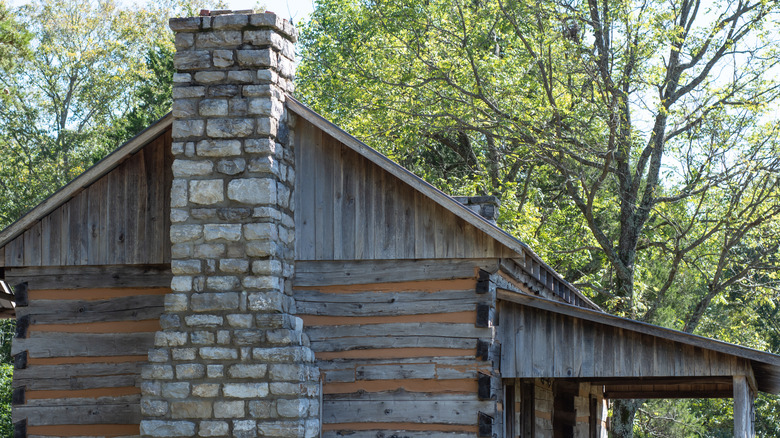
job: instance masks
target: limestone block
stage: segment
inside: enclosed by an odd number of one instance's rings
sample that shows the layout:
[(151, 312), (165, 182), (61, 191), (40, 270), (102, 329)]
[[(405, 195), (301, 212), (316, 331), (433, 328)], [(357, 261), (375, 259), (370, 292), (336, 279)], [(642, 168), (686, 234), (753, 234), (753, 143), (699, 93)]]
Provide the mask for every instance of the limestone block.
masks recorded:
[(177, 379), (187, 379), (200, 378), (205, 375), (205, 367), (203, 364), (195, 363), (189, 364), (180, 364), (175, 367), (176, 371), (176, 375)]
[(267, 155), (271, 155), (275, 154), (277, 146), (273, 139), (266, 138), (264, 139), (249, 139), (245, 140), (245, 149), (247, 153), (260, 154)]
[(282, 311), (285, 305), (284, 295), (278, 292), (253, 292), (248, 295), (248, 306), (251, 311), (266, 311), (275, 312)]
[(234, 63), (234, 56), (232, 50), (215, 50), (213, 53), (213, 63), (214, 67), (220, 68), (231, 67)]
[(252, 272), (257, 275), (265, 275), (280, 276), (282, 273), (282, 266), (280, 261), (276, 260), (257, 260), (252, 262)]
[(206, 281), (207, 287), (212, 290), (223, 291), (229, 291), (238, 289), (240, 282), (238, 278), (234, 276), (209, 276)]
[(166, 401), (158, 400), (154, 400), (142, 399), (140, 405), (141, 413), (146, 416), (156, 417), (160, 417), (165, 415), (168, 411), (168, 404)]
[(278, 239), (277, 226), (272, 223), (252, 223), (250, 224), (245, 224), (243, 228), (244, 234), (244, 238), (248, 240), (265, 240), (272, 241)]
[(289, 438), (303, 437), (305, 433), (304, 425), (299, 422), (286, 422), (279, 421), (275, 422), (265, 422), (258, 424), (258, 431), (261, 435), (266, 437)]
[[(198, 98), (205, 96), (206, 87), (200, 86), (186, 86), (180, 85), (174, 87), (172, 92), (174, 100)], [(198, 101), (196, 100), (189, 101), (194, 105)]]
[(198, 436), (207, 437), (221, 437), (228, 436), (229, 432), (229, 423), (222, 421), (202, 421), (199, 426)]
[(188, 326), (195, 327), (212, 327), (221, 326), (223, 323), (223, 317), (218, 315), (194, 314), (196, 315), (188, 315), (185, 317), (185, 321)]
[(206, 241), (222, 240), (235, 241), (240, 240), (242, 227), (241, 224), (207, 224), (203, 226), (204, 237)]
[(201, 260), (192, 259), (190, 260), (173, 260), (171, 263), (171, 270), (174, 275), (192, 275), (197, 274), (201, 272)]
[(249, 261), (244, 259), (223, 259), (219, 261), (219, 268), (222, 272), (227, 273), (239, 274), (248, 272), (249, 266)]
[(228, 375), (232, 378), (248, 378), (257, 379), (266, 377), (267, 368), (267, 364), (235, 364), (228, 367)]
[(277, 120), (280, 119), (283, 111), (283, 105), (280, 100), (269, 98), (264, 98), (253, 98), (249, 99), (248, 110), (249, 114), (263, 116), (267, 116)]
[(262, 419), (268, 418), (272, 418), (276, 417), (276, 413), (275, 402), (270, 400), (253, 400), (248, 403), (249, 412), (252, 417)]
[(237, 50), (236, 53), (238, 62), (240, 66), (245, 67), (266, 68), (268, 67), (275, 68), (277, 64), (277, 54), (270, 49), (263, 49), (259, 50)]
[(212, 48), (228, 48), (240, 45), (242, 40), (242, 35), (240, 31), (234, 31), (216, 30), (211, 32), (205, 32), (196, 34), (195, 41), (195, 46), (197, 49)]
[(252, 326), (253, 316), (250, 314), (231, 314), (226, 316), (228, 323), (231, 327), (240, 328), (248, 328)]
[(201, 116), (224, 116), (228, 115), (228, 101), (225, 99), (205, 99), (200, 102), (199, 107), (199, 112)]
[(188, 298), (186, 294), (179, 294), (174, 293), (170, 294), (166, 294), (164, 300), (164, 304), (166, 312), (177, 312), (186, 311), (188, 303)]
[(274, 179), (264, 178), (244, 178), (242, 179), (235, 179), (229, 182), (227, 193), (230, 200), (246, 204), (271, 204), (276, 202), (276, 185)]
[(172, 416), (172, 418), (192, 418), (199, 419), (210, 418), (212, 410), (212, 405), (210, 401), (180, 401), (178, 402), (172, 402), (170, 407)]
[(216, 140), (209, 139), (205, 140), (202, 140), (198, 142), (196, 149), (199, 156), (208, 157), (225, 157), (239, 155), (241, 154), (241, 143), (237, 140)]
[(224, 200), (224, 195), (223, 191), (224, 187), (224, 181), (220, 179), (218, 180), (195, 180), (189, 182), (189, 196), (190, 202), (197, 204), (207, 205), (219, 203)]
[(169, 360), (169, 353), (168, 349), (160, 348), (151, 348), (148, 353), (148, 358), (149, 362), (165, 362)]
[(225, 253), (226, 248), (224, 244), (220, 243), (203, 243), (195, 246), (194, 251), (194, 256), (201, 258), (210, 258), (214, 259), (223, 257)]
[(262, 118), (257, 120), (257, 134), (263, 136), (276, 136), (277, 134), (278, 124), (275, 120), (268, 118)]
[(198, 350), (200, 355), (203, 359), (220, 360), (233, 360), (238, 359), (238, 352), (235, 348), (219, 347), (203, 347)]
[(250, 172), (269, 173), (275, 175), (280, 175), (279, 165), (275, 158), (269, 155), (269, 156), (258, 157), (256, 158), (250, 159), (248, 168)]
[[(197, 105), (197, 100), (193, 99), (175, 99), (172, 105), (172, 112), (174, 116), (178, 118), (190, 118), (198, 116)], [(176, 87), (180, 90), (184, 87)]]
[(145, 381), (141, 383), (140, 387), (141, 389), (141, 393), (145, 396), (159, 396), (161, 393), (161, 383), (157, 381)]
[(220, 378), (224, 377), (224, 366), (220, 364), (211, 364), (207, 365), (207, 377), (212, 378)]
[(185, 399), (190, 393), (190, 384), (186, 382), (167, 382), (162, 384), (161, 392), (163, 397), (170, 398)]
[(194, 43), (194, 33), (176, 33), (174, 43), (177, 51), (182, 51), (193, 47)]
[(141, 435), (146, 435), (154, 437), (190, 437), (195, 435), (195, 425), (193, 422), (185, 421), (174, 421), (152, 420), (143, 420), (140, 424), (140, 431)]
[(186, 344), (188, 340), (188, 332), (166, 331), (159, 331), (155, 333), (155, 346), (181, 346)]
[(246, 137), (251, 135), (254, 130), (254, 119), (208, 119), (206, 127), (206, 133), (209, 137), (216, 138), (227, 138)]
[(175, 348), (171, 350), (171, 355), (173, 360), (186, 361), (192, 361), (196, 359), (196, 354), (197, 350), (194, 348)]
[(151, 364), (147, 365), (144, 365), (141, 370), (141, 376), (143, 379), (147, 379), (168, 380), (173, 378), (173, 370), (172, 366), (168, 365), (156, 364)]
[(198, 137), (203, 135), (205, 124), (203, 120), (173, 120), (172, 134), (173, 138), (179, 139), (189, 137)]
[(257, 345), (265, 340), (265, 330), (259, 329), (243, 329), (241, 330), (235, 330), (233, 334), (234, 343), (237, 345)]
[(214, 344), (215, 340), (215, 336), (213, 332), (200, 330), (201, 331), (196, 331), (192, 332), (191, 336), (191, 340), (192, 344), (199, 345), (209, 345)]
[(169, 18), (169, 26), (173, 32), (193, 32), (199, 30), (201, 26), (201, 17), (186, 17), (182, 18)]
[(213, 29), (217, 30), (232, 29), (241, 29), (245, 27), (249, 24), (249, 15), (245, 14), (226, 14), (213, 17), (212, 25)]
[(266, 363), (272, 363), (276, 362), (280, 363), (307, 362), (312, 362), (314, 359), (313, 352), (308, 348), (297, 346), (291, 347), (263, 348), (254, 348), (252, 353), (254, 359)]
[(223, 386), (223, 393), (225, 397), (234, 398), (261, 398), (268, 395), (268, 384), (261, 382), (254, 382), (250, 383), (225, 383)]
[(172, 208), (171, 210), (170, 217), (172, 223), (180, 223), (185, 222), (190, 218), (188, 210)]
[(188, 292), (192, 290), (192, 285), (193, 277), (189, 276), (174, 276), (171, 281), (171, 287), (172, 291), (177, 292)]
[(190, 305), (192, 310), (196, 312), (204, 312), (224, 310), (233, 310), (239, 308), (239, 294), (235, 292), (227, 292), (223, 293), (197, 293), (192, 295)]
[(182, 71), (203, 69), (210, 68), (212, 64), (211, 61), (211, 55), (209, 51), (190, 50), (192, 51), (178, 52), (174, 55), (174, 66), (177, 70)]
[(171, 207), (185, 207), (188, 205), (187, 201), (188, 197), (187, 192), (187, 181), (185, 180), (177, 179), (172, 182), (171, 197)]
[(229, 71), (227, 74), (227, 78), (229, 82), (240, 83), (254, 83), (257, 77), (256, 73), (252, 70), (239, 70), (237, 71)]
[(282, 281), (279, 277), (273, 276), (247, 276), (242, 279), (241, 285), (248, 290), (281, 290)]
[(277, 412), (281, 417), (296, 418), (302, 418), (306, 417), (309, 407), (309, 399), (281, 399), (277, 401)]
[(219, 392), (220, 385), (216, 383), (203, 383), (201, 384), (197, 384), (192, 386), (192, 392), (193, 396), (206, 398), (213, 397), (217, 397)]
[(245, 417), (245, 402), (241, 400), (237, 401), (218, 401), (214, 403), (214, 418), (241, 418)]
[(235, 175), (244, 171), (246, 167), (246, 160), (242, 158), (233, 158), (231, 159), (220, 160), (217, 164), (217, 171), (223, 174), (230, 175)]
[(203, 236), (203, 225), (190, 225), (178, 224), (176, 225), (172, 225), (170, 229), (170, 238), (172, 243), (181, 243), (196, 240)]

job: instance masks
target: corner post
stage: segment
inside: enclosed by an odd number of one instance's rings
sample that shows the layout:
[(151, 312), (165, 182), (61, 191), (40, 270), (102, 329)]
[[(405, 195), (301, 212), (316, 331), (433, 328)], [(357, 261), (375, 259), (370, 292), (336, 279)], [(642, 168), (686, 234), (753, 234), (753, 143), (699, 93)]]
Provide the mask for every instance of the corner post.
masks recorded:
[(754, 426), (755, 418), (755, 405), (754, 407), (755, 391), (751, 386), (748, 377), (744, 375), (733, 375), (734, 431), (734, 438), (755, 438)]

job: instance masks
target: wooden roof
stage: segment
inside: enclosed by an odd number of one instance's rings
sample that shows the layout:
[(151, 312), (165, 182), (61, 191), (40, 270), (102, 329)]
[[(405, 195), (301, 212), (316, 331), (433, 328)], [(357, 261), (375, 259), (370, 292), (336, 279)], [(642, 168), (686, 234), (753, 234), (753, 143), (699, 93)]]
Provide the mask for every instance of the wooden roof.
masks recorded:
[[(752, 368), (759, 390), (771, 393), (780, 393), (780, 356), (729, 343), (537, 297), (506, 290), (498, 290), (498, 299), (508, 303), (507, 310), (502, 313), (499, 329), (503, 333), (502, 375), (513, 377), (556, 377), (598, 380), (607, 377), (655, 379), (662, 378), (677, 378), (688, 381), (699, 378), (710, 378), (745, 374)], [(510, 351), (533, 350), (533, 355), (523, 354), (515, 355)], [(667, 379), (664, 384), (674, 384)]]

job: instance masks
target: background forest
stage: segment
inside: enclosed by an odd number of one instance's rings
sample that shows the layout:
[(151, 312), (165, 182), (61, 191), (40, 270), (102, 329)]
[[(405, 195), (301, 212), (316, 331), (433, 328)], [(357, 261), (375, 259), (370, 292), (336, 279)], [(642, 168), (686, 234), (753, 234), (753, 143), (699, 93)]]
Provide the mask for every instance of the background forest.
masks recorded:
[[(773, 1), (617, 0), (518, 1), (514, 0), (321, 0), (310, 18), (300, 24), (297, 97), (337, 124), (452, 195), (497, 195), (502, 201), (500, 224), (534, 249), (570, 282), (611, 313), (780, 354), (778, 273), (780, 269), (780, 150), (778, 125), (780, 5)], [(173, 49), (166, 17), (192, 14), (195, 3), (164, 1), (129, 7), (85, 0), (42, 0), (11, 10), (0, 0), (0, 228), (5, 226), (170, 109)], [(613, 427), (618, 437), (732, 436), (730, 400), (683, 400), (613, 403)], [(756, 429), (759, 436), (780, 436), (780, 400), (762, 395), (757, 401)], [(1, 432), (10, 437), (9, 366), (5, 367)], [(3, 340), (10, 339), (12, 326), (8, 324)]]

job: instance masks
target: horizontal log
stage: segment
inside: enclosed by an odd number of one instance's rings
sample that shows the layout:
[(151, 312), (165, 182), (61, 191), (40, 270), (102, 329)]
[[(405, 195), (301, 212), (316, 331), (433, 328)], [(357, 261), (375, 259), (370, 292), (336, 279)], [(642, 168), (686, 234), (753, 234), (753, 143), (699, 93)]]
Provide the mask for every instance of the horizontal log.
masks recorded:
[(470, 311), (474, 311), (476, 306), (482, 299), (472, 291), (451, 291), (432, 293), (419, 293), (411, 292), (405, 293), (383, 294), (367, 292), (348, 294), (324, 294), (317, 291), (297, 291), (295, 294), (297, 313), (305, 315), (340, 316), (385, 316), (429, 314), (433, 311), (437, 313), (450, 313)]
[(52, 406), (79, 405), (96, 401), (105, 402), (110, 404), (125, 403), (135, 403), (140, 402), (141, 393), (140, 388), (133, 386), (124, 386), (120, 387), (115, 387), (69, 390), (45, 390), (27, 391), (27, 406)]
[(134, 362), (146, 362), (148, 359), (148, 350), (146, 354), (130, 355), (87, 356), (64, 356), (42, 357), (33, 357), (29, 358), (29, 365), (34, 366), (64, 365), (69, 364), (114, 364)]
[(496, 272), (498, 268), (498, 259), (446, 259), (444, 260), (376, 260), (354, 261), (297, 261), (294, 286), (314, 286), (380, 283), (402, 281), (437, 280), (463, 278), (477, 278), (477, 270), (481, 269), (491, 272)]
[[(445, 427), (440, 427), (436, 425), (430, 425), (428, 429), (414, 429), (414, 426), (410, 425), (405, 429), (397, 429), (394, 427), (404, 427), (404, 424), (372, 423), (358, 423), (360, 427), (353, 423), (342, 423), (338, 424), (323, 425), (322, 438), (341, 438), (345, 436), (352, 438), (374, 438), (381, 436), (413, 438), (429, 438), (434, 432), (436, 437), (449, 438), (474, 438), (476, 434), (476, 427), (468, 426), (464, 426), (465, 431), (450, 431)], [(363, 429), (363, 427), (369, 427), (374, 429)]]
[(140, 374), (124, 374), (122, 375), (96, 376), (89, 376), (58, 378), (18, 378), (14, 376), (13, 383), (14, 387), (21, 386), (25, 386), (30, 390), (48, 391), (53, 390), (79, 390), (99, 388), (112, 388), (134, 386), (138, 383)]
[(49, 289), (74, 289), (108, 287), (169, 287), (172, 276), (169, 265), (113, 265), (109, 266), (84, 266), (5, 268), (5, 281), (12, 286), (26, 281), (30, 290)]
[(414, 336), (423, 337), (477, 338), (491, 336), (492, 332), (490, 328), (478, 328), (471, 324), (425, 323), (399, 323), (395, 324), (357, 325), (311, 327), (305, 330), (311, 341), (317, 341), (329, 339), (362, 337), (367, 336), (400, 336), (409, 337)]
[(311, 348), (316, 352), (324, 352), (345, 351), (367, 349), (398, 348), (425, 348), (476, 349), (476, 340), (471, 338), (454, 338), (450, 337), (420, 336), (375, 336), (371, 337), (367, 336), (356, 338), (342, 338), (334, 340), (327, 340), (311, 341)]
[(139, 424), (102, 424), (98, 425), (65, 425), (43, 426), (32, 426), (26, 430), (28, 438), (38, 438), (58, 436), (59, 437), (82, 437), (86, 436), (93, 437), (103, 436), (108, 437), (125, 437), (138, 436), (140, 432), (139, 428)]
[(103, 300), (92, 301), (82, 300), (34, 300), (29, 307), (17, 310), (18, 317), (31, 316), (33, 324), (51, 324), (56, 323), (60, 324), (136, 320), (158, 318), (164, 310), (164, 295), (145, 295), (141, 296), (132, 296)]
[(73, 333), (40, 332), (32, 332), (28, 338), (15, 340), (12, 347), (12, 355), (28, 349), (30, 358), (36, 357), (83, 356), (108, 356), (148, 354), (149, 348), (153, 346), (155, 333), (151, 332), (143, 333), (99, 334)]
[(398, 364), (376, 365), (366, 365), (356, 367), (355, 373), (357, 380), (384, 380), (407, 379), (436, 379), (436, 366), (432, 363), (428, 364)]
[(57, 406), (19, 406), (14, 408), (12, 416), (14, 422), (27, 419), (28, 427), (38, 425), (44, 426), (49, 425), (80, 424), (139, 424), (141, 419), (139, 403), (112, 403), (100, 400), (89, 404), (83, 403), (79, 405)]
[(330, 400), (331, 396), (337, 394), (341, 395), (350, 394), (354, 397), (359, 397), (358, 394), (384, 392), (394, 392), (403, 391), (405, 395), (411, 393), (439, 394), (448, 393), (476, 394), (478, 390), (477, 379), (444, 380), (428, 379), (400, 379), (396, 380), (369, 380), (350, 382), (328, 382), (323, 385), (323, 394)]
[(476, 350), (475, 347), (462, 349), (454, 348), (422, 347), (395, 348), (389, 347), (387, 348), (382, 348), (360, 349), (348, 351), (320, 351), (316, 353), (316, 359), (321, 360), (350, 359), (394, 359), (442, 357), (464, 357), (473, 358)]
[(383, 401), (361, 400), (323, 400), (323, 423), (368, 422), (400, 422), (472, 425), (477, 423), (477, 411), (495, 411), (495, 401), (475, 401), (441, 400), (435, 403), (431, 403), (427, 401), (403, 400), (387, 400)]
[(14, 380), (19, 379), (37, 380), (48, 379), (65, 379), (75, 377), (82, 377), (105, 376), (127, 374), (139, 374), (143, 362), (139, 361), (137, 362), (115, 363), (95, 363), (73, 364), (51, 365), (41, 365), (31, 366), (25, 369), (14, 371)]

